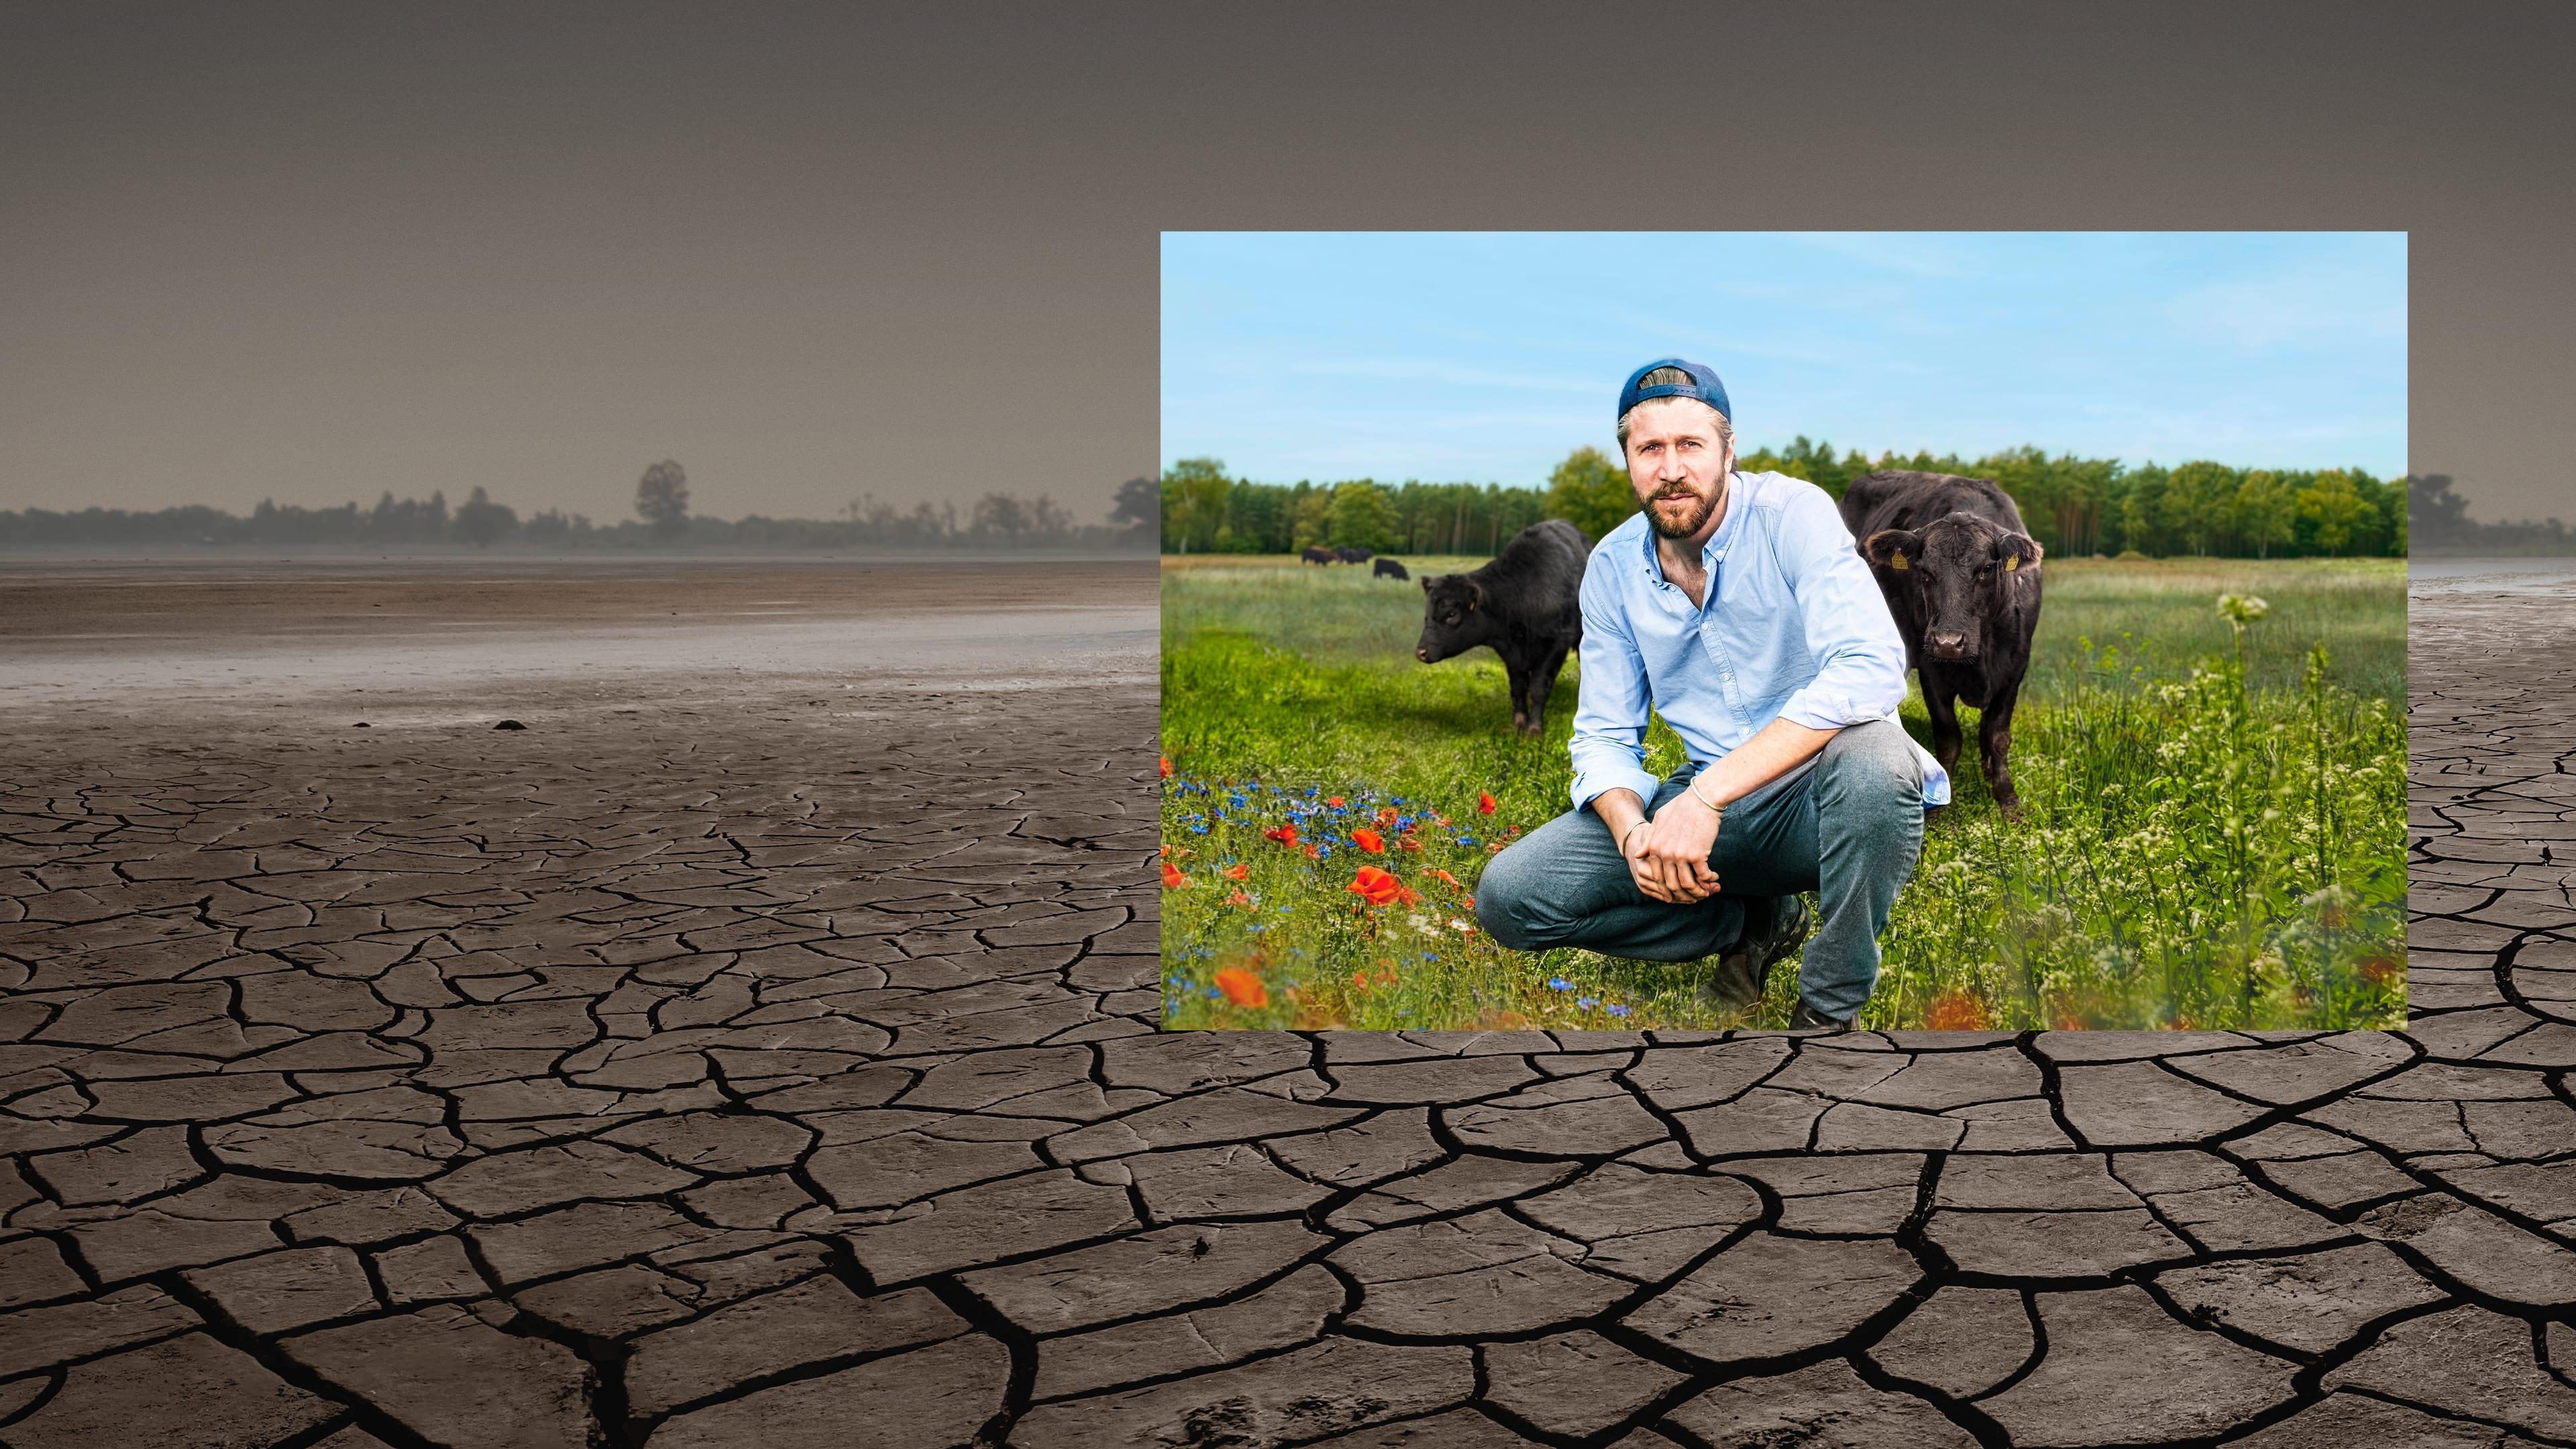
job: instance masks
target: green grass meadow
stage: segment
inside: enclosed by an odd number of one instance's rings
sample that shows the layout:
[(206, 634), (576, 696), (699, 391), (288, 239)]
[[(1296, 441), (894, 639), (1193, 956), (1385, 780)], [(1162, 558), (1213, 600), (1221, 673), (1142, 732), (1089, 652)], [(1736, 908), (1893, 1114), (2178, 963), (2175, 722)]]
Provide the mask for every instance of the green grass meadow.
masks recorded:
[[(1929, 821), (1921, 864), (1895, 907), (1881, 980), (1861, 1024), (1881, 1028), (2365, 1028), (2403, 1025), (2405, 576), (2403, 560), (2051, 560), (2035, 653), (2015, 721), (2013, 760), (2025, 816), (2008, 824), (1992, 806), (1976, 762), (1973, 710), (1949, 808)], [(1473, 927), (1472, 888), (1489, 854), (1565, 809), (1577, 669), (1560, 677), (1542, 740), (1514, 736), (1502, 666), (1486, 649), (1431, 667), (1412, 660), (1423, 598), (1418, 586), (1274, 556), (1164, 559), (1162, 662), (1165, 1025), (1324, 1028), (1780, 1028), (1794, 1002), (1794, 961), (1774, 972), (1771, 995), (1750, 1017), (1716, 1018), (1696, 1000), (1697, 967), (1500, 949)], [(1679, 765), (1680, 741), (1658, 721), (1649, 737), (1649, 769)], [(2225, 594), (2260, 596), (2269, 610), (2238, 627), (2216, 605)], [(1406, 558), (1416, 575), (1474, 568), (1482, 559)], [(1390, 873), (1371, 899), (1351, 888), (1363, 866)], [(1928, 745), (1920, 697), (1910, 693), (1902, 719)]]

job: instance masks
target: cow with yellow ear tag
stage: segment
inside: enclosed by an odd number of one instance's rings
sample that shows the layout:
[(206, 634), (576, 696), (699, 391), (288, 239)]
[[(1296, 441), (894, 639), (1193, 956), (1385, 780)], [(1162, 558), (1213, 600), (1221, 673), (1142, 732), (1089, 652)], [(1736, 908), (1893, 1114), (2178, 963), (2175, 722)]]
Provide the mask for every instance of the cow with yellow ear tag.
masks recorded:
[(1990, 480), (1912, 471), (1882, 471), (1852, 480), (1840, 503), (1841, 513), (1880, 585), (1921, 685), (1933, 732), (1933, 754), (1946, 771), (1954, 768), (1963, 739), (1955, 708), (1962, 702), (1980, 711), (1981, 760), (1991, 795), (2008, 817), (2020, 811), (2009, 773), (2010, 721), (2027, 666), (2041, 602), (2041, 545), (2027, 533), (2015, 502)]

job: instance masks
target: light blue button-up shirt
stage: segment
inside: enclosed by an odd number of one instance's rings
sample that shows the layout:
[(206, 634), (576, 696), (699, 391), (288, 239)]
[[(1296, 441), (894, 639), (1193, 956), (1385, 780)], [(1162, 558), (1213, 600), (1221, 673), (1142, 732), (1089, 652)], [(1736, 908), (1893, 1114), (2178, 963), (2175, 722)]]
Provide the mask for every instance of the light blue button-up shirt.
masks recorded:
[[(1651, 803), (1660, 782), (1643, 768), (1643, 743), (1652, 706), (1679, 735), (1691, 759), (1705, 767), (1741, 745), (1776, 717), (1821, 730), (1895, 717), (1906, 690), (1906, 651), (1884, 597), (1830, 496), (1812, 484), (1776, 473), (1733, 474), (1724, 519), (1703, 550), (1708, 583), (1704, 607), (1663, 577), (1645, 514), (1637, 513), (1601, 540), (1590, 556), (1580, 592), (1583, 625), (1578, 701), (1571, 743), (1574, 806), (1580, 810), (1605, 790), (1624, 787)], [(1927, 751), (1914, 745), (1924, 771), (1926, 807), (1949, 803), (1949, 778)]]

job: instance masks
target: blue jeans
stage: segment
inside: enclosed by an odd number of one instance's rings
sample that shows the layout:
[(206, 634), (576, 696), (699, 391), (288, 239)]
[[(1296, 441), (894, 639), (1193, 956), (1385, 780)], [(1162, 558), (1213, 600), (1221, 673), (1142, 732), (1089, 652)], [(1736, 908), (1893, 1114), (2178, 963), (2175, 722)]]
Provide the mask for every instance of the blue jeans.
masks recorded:
[[(1692, 961), (1734, 946), (1743, 929), (1744, 898), (1817, 891), (1822, 912), (1801, 959), (1800, 993), (1810, 1007), (1836, 1018), (1851, 1018), (1874, 992), (1880, 961), (1879, 941), (1895, 898), (1920, 857), (1924, 810), (1920, 767), (1899, 725), (1873, 720), (1837, 731), (1811, 766), (1728, 805), (1708, 861), (1720, 880), (1720, 893), (1685, 906), (1659, 902), (1640, 893), (1604, 822), (1589, 808), (1560, 815), (1491, 859), (1475, 888), (1478, 920), (1499, 944), (1519, 950), (1577, 947), (1616, 957), (1665, 962)], [(1648, 807), (1650, 815), (1683, 791), (1699, 766), (1686, 764), (1662, 783)]]

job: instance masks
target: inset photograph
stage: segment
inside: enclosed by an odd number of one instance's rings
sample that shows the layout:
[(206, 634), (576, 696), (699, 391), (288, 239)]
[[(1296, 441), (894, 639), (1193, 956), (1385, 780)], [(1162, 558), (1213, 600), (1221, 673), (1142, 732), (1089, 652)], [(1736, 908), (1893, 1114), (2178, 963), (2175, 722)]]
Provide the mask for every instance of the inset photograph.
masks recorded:
[(2405, 1025), (2406, 239), (2403, 233), (1744, 233), (1165, 233), (1162, 245), (1162, 961), (1166, 1029), (2339, 1029)]

